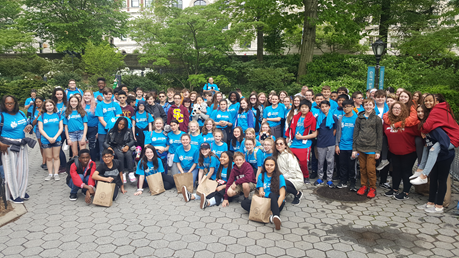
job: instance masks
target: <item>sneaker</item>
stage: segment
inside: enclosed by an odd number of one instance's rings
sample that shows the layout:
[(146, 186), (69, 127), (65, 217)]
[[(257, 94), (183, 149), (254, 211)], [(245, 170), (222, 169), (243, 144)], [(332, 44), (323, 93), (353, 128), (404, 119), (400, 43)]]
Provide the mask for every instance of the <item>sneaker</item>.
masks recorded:
[(415, 207), (420, 210), (423, 210), (434, 207), (436, 206), (432, 204), (430, 205), (426, 203), (418, 206)]
[(209, 204), (206, 198), (206, 195), (205, 194), (201, 194), (201, 201), (200, 205), (201, 209), (204, 209), (209, 206)]
[(349, 188), (350, 191), (357, 192), (357, 188), (355, 187), (355, 183), (352, 183), (351, 181)]
[(134, 174), (134, 172), (130, 172), (129, 174), (129, 178), (131, 183), (134, 182), (138, 181), (137, 180)]
[(418, 172), (415, 172), (411, 177), (410, 175), (409, 179), (414, 179), (418, 177), (422, 174), (422, 171)]
[(23, 199), (26, 200), (28, 200), (30, 196), (26, 193), (25, 194), (25, 195)]
[(304, 178), (304, 184), (310, 184), (310, 179), (308, 178)]
[(314, 184), (314, 186), (322, 185), (323, 183), (324, 182), (320, 179), (318, 179)]
[(295, 196), (292, 202), (293, 205), (298, 205), (300, 203), (300, 199), (296, 196)]
[(70, 194), (69, 199), (71, 201), (76, 201), (78, 197), (77, 198), (77, 194)]
[(426, 184), (428, 182), (428, 178), (427, 177), (424, 179), (423, 180), (420, 176), (414, 179), (410, 180), (410, 183), (413, 185), (419, 185)]
[(347, 186), (347, 184), (343, 183), (340, 183), (335, 187), (339, 189), (346, 188)]
[(336, 184), (335, 186), (331, 180), (329, 181), (327, 181), (327, 186), (328, 184), (329, 188), (333, 188), (332, 189), (336, 188)]
[(17, 199), (12, 200), (12, 202), (18, 204), (22, 204), (23, 203), (23, 199), (19, 197), (15, 198)]
[(299, 191), (296, 197), (297, 197), (301, 200), (303, 197), (303, 193), (300, 191)]
[(367, 191), (367, 187), (366, 186), (362, 186), (357, 192), (358, 195), (364, 195)]
[(46, 164), (42, 164), (41, 167), (42, 169), (47, 170), (48, 170), (47, 165)]
[(269, 217), (269, 221), (272, 225), (273, 223), (273, 215), (270, 215)]
[(428, 213), (443, 213), (444, 211), (444, 207), (439, 208), (434, 206), (434, 207), (427, 208), (424, 210)]
[(387, 183), (383, 183), (379, 185), (381, 188), (391, 189), (389, 188), (391, 188), (390, 184), (386, 182)]
[(274, 215), (272, 219), (273, 222), (275, 226), (276, 230), (280, 230), (281, 226), (281, 219), (278, 217), (280, 216)]
[(58, 173), (65, 173), (66, 171), (66, 167), (61, 167), (58, 171)]
[(394, 199), (399, 200), (405, 200), (409, 199), (408, 193), (407, 195), (405, 192), (401, 192), (401, 193), (394, 195)]
[(191, 199), (191, 193), (188, 192), (186, 186), (183, 186), (182, 189), (182, 194), (184, 198), (185, 202), (189, 202)]
[(126, 184), (127, 182), (126, 177), (126, 173), (123, 173), (123, 183)]
[(377, 170), (379, 171), (386, 167), (390, 162), (387, 160), (382, 160), (376, 169)]
[(317, 178), (318, 174), (317, 176), (317, 172), (314, 171), (313, 170), (310, 174), (309, 178), (312, 179), (313, 179)]
[(57, 181), (61, 180), (60, 179), (60, 176), (57, 174), (54, 175), (54, 180)]
[(397, 193), (398, 192), (392, 189), (388, 190), (390, 191), (385, 192), (385, 196), (390, 197), (392, 197), (396, 195)]
[(45, 179), (45, 181), (48, 181), (52, 179), (53, 177), (53, 176), (49, 174)]
[(372, 188), (370, 188), (367, 195), (368, 198), (374, 198), (376, 195), (376, 189)]

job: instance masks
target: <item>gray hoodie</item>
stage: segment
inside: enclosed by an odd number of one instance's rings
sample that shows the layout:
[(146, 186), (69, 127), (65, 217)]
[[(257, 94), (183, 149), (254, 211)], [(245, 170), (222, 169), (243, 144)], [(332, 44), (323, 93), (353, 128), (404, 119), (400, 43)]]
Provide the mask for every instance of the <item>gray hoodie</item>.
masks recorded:
[(361, 111), (358, 115), (355, 124), (353, 136), (353, 151), (368, 152), (374, 152), (378, 155), (380, 153), (382, 148), (383, 130), (381, 119), (377, 116), (374, 109), (367, 119), (364, 115), (365, 111)]

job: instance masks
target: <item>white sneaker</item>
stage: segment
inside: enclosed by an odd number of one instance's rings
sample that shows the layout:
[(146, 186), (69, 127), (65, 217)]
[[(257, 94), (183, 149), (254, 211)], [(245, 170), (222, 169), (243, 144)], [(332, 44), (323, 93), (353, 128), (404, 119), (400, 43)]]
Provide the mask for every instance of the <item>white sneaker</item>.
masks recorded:
[(444, 208), (443, 207), (439, 208), (435, 207), (429, 207), (431, 208), (427, 208), (424, 210), (428, 213), (442, 213), (444, 212)]
[(123, 183), (126, 184), (127, 182), (126, 177), (126, 173), (123, 173)]
[(137, 180), (134, 174), (134, 172), (130, 172), (129, 175), (130, 180), (131, 184), (132, 182), (136, 182)]
[(57, 181), (61, 180), (60, 179), (60, 176), (57, 174), (54, 175), (54, 180)]
[(272, 220), (275, 226), (276, 230), (280, 230), (281, 226), (281, 218), (280, 220), (279, 216), (275, 215)]
[(414, 179), (418, 177), (423, 173), (421, 172), (416, 172), (411, 176), (410, 175), (409, 179)]
[(416, 208), (420, 210), (424, 210), (428, 208), (434, 207), (436, 205), (430, 205), (426, 203), (425, 204), (416, 206)]
[(48, 175), (45, 179), (45, 181), (47, 181), (51, 180), (53, 176), (52, 175)]
[(420, 185), (425, 184), (429, 181), (428, 180), (427, 178), (423, 179), (420, 176), (414, 179), (410, 180), (410, 183), (413, 185)]
[(269, 221), (272, 225), (273, 223), (273, 215), (270, 215), (269, 217)]

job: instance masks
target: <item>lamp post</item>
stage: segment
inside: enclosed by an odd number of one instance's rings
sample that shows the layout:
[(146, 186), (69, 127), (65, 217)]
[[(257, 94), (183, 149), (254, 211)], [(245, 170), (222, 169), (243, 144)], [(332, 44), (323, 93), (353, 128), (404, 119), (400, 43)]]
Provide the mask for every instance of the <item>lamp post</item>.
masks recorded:
[(380, 39), (377, 39), (372, 45), (372, 49), (376, 59), (376, 63), (375, 76), (375, 88), (378, 89), (379, 87), (379, 70), (380, 68), (379, 63), (384, 52), (387, 44)]

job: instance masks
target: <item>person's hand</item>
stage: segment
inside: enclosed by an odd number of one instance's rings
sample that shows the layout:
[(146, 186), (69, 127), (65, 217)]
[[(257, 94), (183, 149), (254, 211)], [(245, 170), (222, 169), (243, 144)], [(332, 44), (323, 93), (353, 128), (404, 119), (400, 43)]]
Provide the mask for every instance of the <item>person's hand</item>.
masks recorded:
[(113, 151), (113, 150), (110, 146), (108, 149), (112, 151)]
[(136, 136), (135, 138), (135, 134), (133, 137), (135, 142), (136, 140), (137, 142)]
[(56, 139), (54, 138), (50, 138), (49, 140), (50, 144), (54, 144), (56, 141)]
[(24, 129), (25, 134), (26, 133), (29, 133), (32, 129), (33, 128), (32, 125), (27, 125)]
[(375, 160), (378, 160), (380, 158), (380, 154), (378, 153), (376, 154), (375, 155)]
[(106, 182), (111, 183), (114, 179), (115, 178), (109, 177), (107, 179), (106, 177)]
[(102, 101), (103, 101), (103, 97), (102, 96), (99, 96), (98, 95), (97, 100)]
[(265, 194), (264, 189), (260, 189), (259, 192), (259, 197), (265, 197)]
[(124, 185), (121, 186), (121, 192), (124, 194), (128, 192), (124, 189)]
[(72, 140), (71, 142), (70, 138), (67, 138), (67, 141), (68, 145), (72, 145)]
[(297, 135), (296, 133), (295, 137), (297, 140), (301, 140), (302, 135), (297, 132)]
[(357, 155), (358, 152), (357, 151), (353, 151), (352, 154), (352, 158), (355, 159)]
[(125, 146), (122, 150), (123, 152), (127, 152), (129, 150), (129, 146)]
[(4, 144), (0, 142), (0, 150), (2, 154), (8, 155), (7, 150), (10, 146), (11, 145)]
[(227, 207), (229, 205), (229, 201), (228, 200), (224, 200), (222, 203), (222, 207)]
[(91, 202), (91, 194), (89, 190), (87, 190), (86, 193), (85, 198), (85, 202), (88, 204), (92, 203)]
[(422, 138), (425, 139), (426, 138), (426, 134), (422, 133), (421, 134)]
[(236, 185), (234, 182), (231, 186), (231, 189), (234, 190), (236, 189)]
[(340, 154), (340, 150), (339, 146), (335, 146), (335, 152), (338, 156)]

